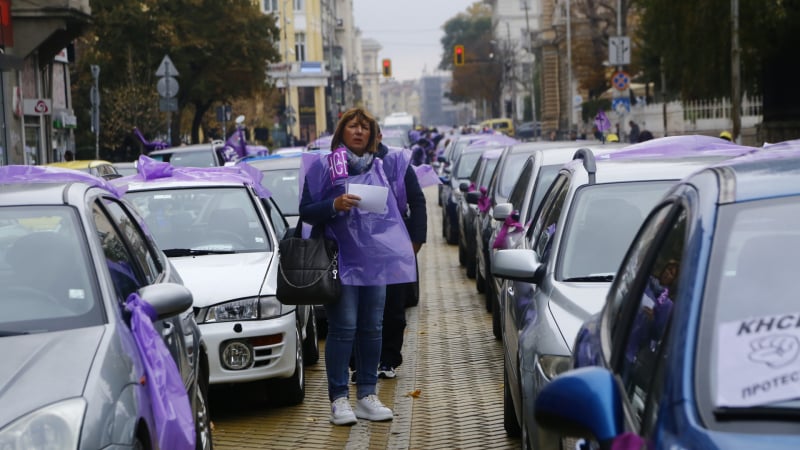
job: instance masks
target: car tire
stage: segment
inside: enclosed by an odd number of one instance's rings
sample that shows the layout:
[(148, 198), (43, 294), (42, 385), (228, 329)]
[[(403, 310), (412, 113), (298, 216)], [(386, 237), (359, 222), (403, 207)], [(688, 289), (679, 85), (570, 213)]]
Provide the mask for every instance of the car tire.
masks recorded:
[(197, 385), (195, 389), (195, 397), (196, 409), (195, 420), (196, 450), (213, 450), (213, 443), (209, 405), (208, 388), (209, 390), (208, 379), (202, 367), (199, 367), (197, 374)]
[(303, 343), (303, 361), (304, 365), (312, 365), (317, 363), (320, 357), (318, 334), (318, 328), (316, 319), (316, 315), (314, 312), (313, 307), (309, 306), (310, 311), (306, 326), (306, 337)]
[(504, 428), (507, 434), (512, 437), (519, 437), (521, 433), (521, 429), (519, 421), (515, 411), (509, 385), (508, 377), (506, 373), (506, 365), (504, 361), (504, 393), (503, 397), (504, 413)]
[(297, 405), (303, 402), (305, 395), (305, 382), (303, 360), (303, 348), (300, 331), (296, 329), (296, 339), (295, 370), (294, 374), (289, 378), (271, 380), (272, 382), (268, 392), (274, 394), (278, 403), (285, 406)]
[(493, 307), (496, 303), (494, 299), (495, 297), (493, 280), (488, 277), (486, 282), (485, 303), (485, 307), (487, 312), (492, 312)]
[[(483, 275), (482, 271), (480, 271), (478, 267), (476, 267), (475, 272), (476, 270), (476, 275), (475, 279), (476, 281), (476, 288), (477, 292), (482, 294), (485, 293), (486, 289), (486, 281)], [(477, 262), (476, 261), (476, 266), (477, 266)]]
[(476, 273), (476, 268), (477, 262), (475, 257), (467, 254), (465, 259), (466, 259), (465, 263), (466, 267), (466, 276), (470, 279), (475, 279), (477, 274)]
[(494, 336), (496, 340), (502, 340), (501, 316), (504, 312), (501, 309), (497, 300), (492, 302), (492, 329)]
[(465, 266), (467, 262), (466, 251), (465, 247), (461, 241), (459, 241), (458, 244), (458, 257), (459, 263), (461, 266)]
[(447, 241), (448, 237), (448, 232), (449, 226), (447, 222), (447, 215), (445, 210), (443, 208), (442, 213), (442, 237), (446, 239)]

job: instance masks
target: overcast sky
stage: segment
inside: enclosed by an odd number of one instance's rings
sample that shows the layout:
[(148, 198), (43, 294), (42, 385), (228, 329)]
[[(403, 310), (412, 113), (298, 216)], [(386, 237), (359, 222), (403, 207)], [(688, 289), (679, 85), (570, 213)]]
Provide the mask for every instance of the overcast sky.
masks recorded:
[(407, 80), (420, 78), (424, 71), (428, 74), (435, 73), (442, 56), (441, 38), (444, 34), (442, 27), (444, 23), (461, 12), (465, 12), (468, 6), (477, 0), (353, 0), (354, 17), (356, 26), (362, 31), (362, 37), (374, 39), (383, 46), (379, 54), (379, 61), (384, 58), (391, 58), (393, 77), (398, 80)]

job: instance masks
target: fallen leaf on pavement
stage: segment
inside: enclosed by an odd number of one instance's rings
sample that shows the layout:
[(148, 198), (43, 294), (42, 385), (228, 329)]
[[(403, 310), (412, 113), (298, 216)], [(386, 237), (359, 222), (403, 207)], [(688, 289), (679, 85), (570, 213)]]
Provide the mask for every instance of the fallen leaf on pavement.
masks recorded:
[(421, 389), (417, 389), (413, 391), (410, 391), (405, 395), (411, 397), (416, 398), (420, 397), (421, 393)]

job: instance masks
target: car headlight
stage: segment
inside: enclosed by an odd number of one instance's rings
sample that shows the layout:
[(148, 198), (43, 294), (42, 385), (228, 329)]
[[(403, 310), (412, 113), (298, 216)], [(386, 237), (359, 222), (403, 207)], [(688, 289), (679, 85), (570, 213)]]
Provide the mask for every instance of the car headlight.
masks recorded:
[(212, 306), (207, 309), (204, 316), (198, 318), (198, 323), (206, 323), (268, 319), (282, 314), (282, 304), (273, 296), (266, 296), (264, 297), (255, 297), (231, 301)]
[(553, 355), (543, 355), (539, 357), (539, 364), (541, 367), (543, 372), (548, 379), (551, 380), (560, 374), (571, 369), (571, 361), (569, 356)]
[(81, 426), (87, 403), (81, 398), (73, 398), (40, 409), (24, 416), (0, 431), (0, 448), (4, 450), (19, 450), (36, 448), (40, 449), (71, 450), (78, 448)]

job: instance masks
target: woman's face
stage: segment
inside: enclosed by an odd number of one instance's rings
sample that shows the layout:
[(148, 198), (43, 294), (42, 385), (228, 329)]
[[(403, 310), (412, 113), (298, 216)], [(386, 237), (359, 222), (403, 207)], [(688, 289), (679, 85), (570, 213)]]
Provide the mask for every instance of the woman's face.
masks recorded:
[(370, 130), (369, 123), (365, 120), (357, 118), (354, 118), (346, 123), (342, 139), (346, 147), (358, 155), (362, 155), (365, 151), (369, 141), (370, 135)]

